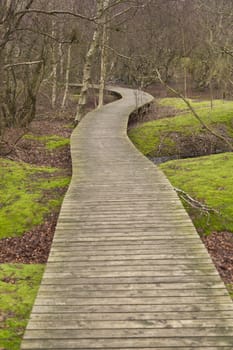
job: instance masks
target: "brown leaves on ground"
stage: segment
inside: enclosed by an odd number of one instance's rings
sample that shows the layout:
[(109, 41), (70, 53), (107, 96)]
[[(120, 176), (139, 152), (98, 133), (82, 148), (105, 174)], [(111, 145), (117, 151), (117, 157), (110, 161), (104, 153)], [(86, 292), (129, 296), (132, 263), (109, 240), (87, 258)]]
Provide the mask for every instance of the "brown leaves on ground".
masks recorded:
[(210, 235), (201, 238), (203, 242), (208, 250), (208, 251), (212, 258), (212, 259), (222, 278), (225, 283), (233, 283), (233, 234), (228, 232), (223, 232), (219, 233), (215, 232)]
[(37, 226), (33, 229), (20, 237), (16, 237), (4, 239), (0, 240), (0, 263), (46, 263), (49, 253), (55, 229), (58, 215), (53, 213), (47, 218), (43, 224)]

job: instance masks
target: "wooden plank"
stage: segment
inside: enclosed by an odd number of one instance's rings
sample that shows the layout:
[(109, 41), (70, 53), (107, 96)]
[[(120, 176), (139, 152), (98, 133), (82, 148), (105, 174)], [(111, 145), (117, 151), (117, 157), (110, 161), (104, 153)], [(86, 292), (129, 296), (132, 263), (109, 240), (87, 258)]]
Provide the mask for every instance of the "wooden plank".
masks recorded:
[[(98, 320), (90, 321), (69, 320), (69, 329), (72, 330), (103, 330), (107, 329), (111, 330), (128, 329), (168, 329), (166, 328), (173, 329), (187, 328), (198, 329), (206, 329), (206, 334), (210, 335), (209, 330), (217, 327), (221, 329), (224, 327), (224, 320), (220, 319), (209, 319), (208, 318), (195, 320), (191, 319), (182, 320), (182, 319), (177, 320), (163, 319), (156, 320), (148, 319), (145, 320), (109, 321)], [(57, 318), (55, 323), (54, 320), (49, 321), (44, 318), (42, 321), (31, 321), (28, 329), (37, 330), (67, 330), (67, 324), (65, 324), (63, 319), (57, 320)], [(231, 318), (233, 328), (233, 317), (232, 320)]]
[(53, 273), (64, 272), (73, 272), (74, 270), (78, 273), (81, 278), (83, 273), (85, 276), (89, 276), (90, 273), (94, 273), (98, 274), (105, 273), (113, 273), (113, 278), (115, 273), (119, 273), (119, 277), (121, 273), (127, 272), (127, 273), (131, 272), (133, 273), (145, 271), (146, 272), (156, 272), (160, 273), (163, 271), (167, 271), (175, 273), (177, 272), (180, 273), (184, 272), (187, 273), (198, 272), (204, 273), (213, 272), (215, 275), (216, 273), (215, 267), (208, 264), (198, 264), (198, 263), (191, 265), (192, 264), (186, 265), (182, 264), (178, 265), (170, 265), (165, 263), (161, 266), (155, 264), (153, 265), (145, 265), (121, 266), (115, 265), (117, 266), (107, 266), (109, 265), (96, 266), (94, 264), (87, 266), (79, 266), (77, 263), (75, 267), (73, 264), (51, 263), (49, 269), (49, 271)]
[(47, 278), (96, 278), (94, 277), (101, 278), (125, 278), (130, 277), (128, 278), (139, 277), (152, 277), (181, 276), (188, 276), (192, 275), (193, 279), (196, 276), (205, 276), (203, 277), (212, 276), (218, 276), (217, 272), (213, 269), (203, 270), (199, 269), (195, 270), (190, 270), (192, 269), (187, 270), (179, 269), (177, 266), (177, 269), (172, 270), (158, 270), (156, 271), (152, 269), (148, 271), (146, 270), (138, 270), (136, 269), (131, 271), (126, 269), (123, 271), (82, 271), (76, 271), (68, 269), (64, 272), (58, 269), (54, 271), (45, 272), (44, 277)]
[(115, 321), (140, 321), (161, 320), (165, 321), (172, 320), (191, 320), (195, 321), (196, 320), (201, 322), (209, 319), (214, 323), (215, 321), (224, 323), (226, 320), (232, 324), (233, 315), (233, 311), (223, 310), (222, 309), (220, 313), (218, 310), (206, 311), (188, 311), (188, 312), (180, 310), (179, 312), (139, 312), (113, 312), (115, 313), (109, 312), (90, 312), (84, 313), (76, 312), (59, 313), (55, 311), (48, 313), (44, 312), (38, 313), (33, 312), (31, 315), (31, 322), (50, 322), (55, 320), (59, 322), (78, 321)]
[(178, 298), (176, 296), (168, 297), (145, 297), (141, 298), (133, 297), (125, 298), (127, 297), (111, 297), (107, 298), (103, 297), (97, 298), (95, 297), (87, 298), (69, 298), (66, 294), (60, 297), (56, 295), (56, 296), (51, 297), (39, 295), (36, 301), (36, 305), (51, 305), (49, 306), (60, 305), (82, 306), (103, 305), (105, 306), (110, 305), (159, 305), (157, 304), (170, 305), (195, 304), (199, 304), (199, 305), (208, 303), (211, 304), (215, 303), (218, 304), (225, 303), (229, 302), (229, 297), (223, 296), (215, 296), (211, 295), (207, 297), (195, 296), (189, 297), (185, 296)]
[[(195, 282), (199, 283), (204, 282), (208, 279), (209, 282), (213, 282), (219, 283), (219, 276), (210, 275), (206, 276), (207, 275), (201, 276), (192, 276), (191, 274), (187, 276), (173, 276), (171, 272), (170, 276), (164, 276), (156, 277), (152, 276), (148, 277), (140, 276), (142, 277), (120, 277), (116, 278), (110, 277), (103, 278), (97, 277), (87, 277), (83, 278), (76, 276), (78, 275), (68, 278), (63, 277), (59, 278), (53, 277), (55, 278), (51, 278), (43, 277), (43, 284), (57, 284), (64, 285), (62, 284), (75, 285), (80, 284), (84, 285), (95, 284), (106, 284), (110, 285), (121, 284), (129, 284), (133, 283), (134, 284), (141, 283), (145, 284), (150, 283), (180, 283)], [(229, 297), (229, 304), (231, 301)]]
[(185, 265), (187, 268), (191, 266), (212, 266), (212, 262), (208, 256), (198, 259), (184, 259), (178, 258), (174, 263), (174, 259), (145, 259), (139, 260), (141, 259), (131, 260), (133, 259), (121, 260), (104, 260), (100, 261), (92, 260), (94, 261), (82, 260), (76, 260), (78, 261), (73, 260), (69, 262), (66, 258), (61, 259), (61, 261), (53, 261), (52, 259), (47, 263), (48, 267), (58, 266), (62, 266), (66, 265), (67, 267), (72, 266), (75, 268), (78, 267), (93, 266), (97, 267), (101, 266), (103, 267), (110, 266), (108, 267), (117, 266), (125, 266), (126, 268), (129, 266), (165, 266), (167, 265), (172, 266), (177, 265), (175, 266)]
[[(221, 289), (215, 289), (209, 293), (209, 289), (185, 290), (178, 289), (176, 290), (173, 289), (169, 290), (154, 290), (156, 289), (148, 290), (139, 290), (123, 291), (119, 290), (115, 291), (111, 291), (105, 290), (104, 295), (107, 298), (123, 298), (152, 297), (181, 297), (209, 297), (210, 295), (215, 296), (228, 296), (227, 290), (223, 288)], [(40, 288), (38, 298), (43, 298), (47, 297), (50, 298), (54, 296), (56, 292), (56, 297), (60, 298), (64, 295), (68, 298), (99, 298), (103, 297), (103, 291), (104, 290), (99, 290), (93, 289), (93, 291), (89, 291), (72, 288), (68, 289), (63, 289), (58, 286), (44, 286), (44, 288)]]
[(133, 291), (135, 292), (153, 290), (160, 291), (160, 290), (164, 291), (175, 290), (186, 290), (190, 292), (197, 290), (207, 289), (210, 293), (215, 291), (215, 289), (219, 289), (224, 290), (228, 293), (223, 282), (217, 281), (219, 282), (196, 282), (190, 281), (192, 282), (166, 283), (153, 283), (151, 282), (146, 284), (142, 283), (136, 283), (124, 284), (120, 283), (110, 284), (89, 284), (81, 285), (75, 282), (71, 285), (61, 284), (57, 285), (53, 284), (44, 284), (42, 280), (40, 290), (55, 290), (71, 290), (69, 291), (76, 290), (85, 290), (86, 292), (94, 290), (97, 291), (99, 290), (104, 291)]
[(169, 347), (172, 349), (182, 349), (182, 347), (187, 350), (189, 346), (191, 350), (196, 347), (202, 346), (201, 350), (206, 347), (215, 347), (221, 350), (226, 349), (223, 347), (228, 347), (232, 350), (232, 337), (228, 336), (216, 337), (218, 336), (208, 337), (209, 336), (195, 337), (190, 336), (186, 337), (162, 338), (157, 337), (151, 338), (128, 338), (130, 337), (118, 339), (114, 338), (111, 339), (107, 338), (97, 339), (98, 338), (86, 339), (76, 339), (44, 339), (40, 337), (39, 339), (26, 339), (21, 348), (21, 350), (46, 349), (100, 349), (98, 348), (107, 349), (124, 349), (128, 347), (132, 349), (141, 349), (147, 347), (152, 348), (156, 348), (160, 350)]
[[(228, 303), (208, 303), (208, 302), (201, 304), (166, 304), (162, 305), (156, 304), (150, 305), (146, 304), (142, 305), (133, 304), (129, 305), (90, 305), (37, 305), (37, 299), (33, 308), (33, 312), (38, 313), (77, 313), (128, 313), (136, 312), (134, 313), (161, 312), (159, 313), (168, 312), (176, 312), (179, 314), (184, 311), (187, 312), (196, 312), (198, 317), (198, 312), (210, 311), (214, 311), (219, 314), (218, 317), (222, 316), (221, 315), (221, 311), (232, 311), (232, 306)], [(231, 326), (231, 323), (228, 324)]]

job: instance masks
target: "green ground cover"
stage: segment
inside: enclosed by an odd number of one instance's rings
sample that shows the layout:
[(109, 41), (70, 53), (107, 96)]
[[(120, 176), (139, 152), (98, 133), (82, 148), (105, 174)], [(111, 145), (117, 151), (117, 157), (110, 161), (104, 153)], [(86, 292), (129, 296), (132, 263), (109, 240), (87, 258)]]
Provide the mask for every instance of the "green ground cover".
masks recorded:
[(69, 138), (65, 138), (57, 135), (39, 136), (35, 136), (30, 134), (23, 135), (25, 139), (35, 140), (40, 142), (44, 144), (46, 149), (49, 150), (53, 150), (58, 148), (63, 147), (70, 144), (70, 140)]
[[(157, 101), (160, 106), (171, 106), (176, 109), (179, 110), (188, 110), (188, 108), (185, 102), (180, 98), (170, 97), (172, 98), (166, 98), (158, 99)], [(211, 101), (205, 100), (191, 99), (187, 98), (188, 102), (196, 109), (202, 109), (204, 108), (211, 109)], [(232, 106), (233, 105), (232, 101), (216, 99), (212, 101), (212, 103), (214, 108), (220, 107), (223, 108), (226, 106), (227, 108)]]
[(69, 184), (70, 178), (62, 174), (61, 171), (55, 168), (34, 166), (21, 162), (16, 162), (4, 159), (0, 159), (0, 179), (1, 177), (0, 194), (1, 201), (0, 208), (0, 239), (10, 237), (22, 235), (24, 232), (43, 222), (44, 216), (60, 206), (63, 197), (58, 190), (60, 187), (65, 187)]
[(0, 264), (0, 296), (1, 294), (0, 303), (0, 349), (9, 350), (19, 350), (22, 336), (26, 327), (32, 306), (37, 293), (44, 269), (43, 265), (6, 264), (5, 264)]
[[(171, 106), (180, 111), (176, 116), (165, 118), (144, 123), (129, 131), (129, 137), (138, 149), (144, 154), (150, 156), (172, 155), (177, 154), (177, 150), (176, 139), (183, 137), (188, 138), (192, 135), (203, 134), (206, 132), (190, 112), (186, 110), (186, 106), (182, 100), (177, 98), (169, 98), (158, 100), (158, 103), (162, 106)], [(193, 106), (198, 112), (203, 121), (212, 128), (224, 133), (233, 138), (233, 101), (228, 101), (214, 100), (213, 103), (214, 108), (211, 110), (209, 101), (194, 101), (190, 100)], [(161, 143), (163, 146), (163, 150), (161, 154)]]
[(214, 209), (220, 212), (218, 213), (211, 213), (208, 217), (199, 211), (194, 209), (186, 204), (187, 210), (192, 218), (195, 225), (199, 232), (206, 234), (215, 231), (225, 231), (233, 232), (233, 179), (232, 175), (233, 163), (233, 153), (225, 153), (221, 154), (180, 160), (169, 161), (159, 166), (164, 172), (174, 187), (180, 188), (194, 198)]

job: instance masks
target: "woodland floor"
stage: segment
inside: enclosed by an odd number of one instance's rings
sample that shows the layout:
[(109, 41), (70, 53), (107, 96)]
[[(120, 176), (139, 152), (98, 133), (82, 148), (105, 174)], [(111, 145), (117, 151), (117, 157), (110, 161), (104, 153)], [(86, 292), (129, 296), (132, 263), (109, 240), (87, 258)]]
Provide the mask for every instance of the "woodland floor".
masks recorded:
[[(48, 151), (40, 141), (36, 139), (38, 136), (51, 135), (58, 135), (64, 137), (69, 137), (73, 129), (67, 127), (68, 123), (66, 119), (59, 119), (49, 117), (33, 121), (27, 131), (34, 139), (27, 139), (21, 138), (15, 146), (14, 149), (6, 158), (17, 161), (23, 161), (30, 164), (41, 166), (41, 165), (54, 167), (64, 169), (65, 175), (71, 175), (71, 162), (69, 146), (60, 147), (52, 151)], [(58, 212), (56, 211), (48, 215), (42, 224), (35, 227), (30, 231), (19, 237), (8, 238), (0, 240), (0, 263), (46, 263), (50, 249), (55, 229), (58, 216)], [(61, 194), (65, 194), (67, 188), (60, 188)], [(47, 194), (47, 200), (49, 200), (49, 191)]]
[[(55, 229), (58, 216), (58, 212), (54, 212), (47, 216), (43, 224), (37, 226), (20, 237), (9, 238), (0, 240), (0, 263), (46, 263), (49, 253)], [(40, 142), (35, 139), (27, 139), (21, 138), (15, 146), (12, 152), (7, 155), (7, 157), (16, 161), (23, 161), (35, 165), (42, 165), (51, 166), (64, 169), (67, 175), (71, 175), (71, 162), (69, 146), (62, 147), (57, 149), (52, 152), (45, 149)], [(224, 232), (219, 233), (215, 232), (206, 237), (202, 237), (202, 240), (209, 252), (222, 278), (225, 283), (233, 283), (233, 237), (232, 233)], [(55, 134), (64, 137), (69, 137), (73, 129), (68, 125), (72, 122), (66, 117), (54, 118), (44, 116), (33, 121), (27, 131), (33, 136), (48, 135)], [(65, 195), (65, 189), (61, 189)], [(13, 136), (9, 134), (9, 139)]]

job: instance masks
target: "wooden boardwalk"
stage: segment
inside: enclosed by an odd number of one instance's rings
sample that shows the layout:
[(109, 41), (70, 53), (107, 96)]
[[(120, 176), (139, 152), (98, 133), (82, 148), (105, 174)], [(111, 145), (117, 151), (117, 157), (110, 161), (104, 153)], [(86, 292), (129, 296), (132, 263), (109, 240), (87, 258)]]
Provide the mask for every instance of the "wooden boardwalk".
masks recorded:
[(87, 115), (73, 133), (71, 141), (73, 166), (73, 178), (62, 207), (48, 263), (23, 341), (21, 349), (90, 349), (147, 350), (151, 349), (164, 350), (233, 350), (233, 308), (231, 300), (207, 252), (170, 184), (161, 171), (137, 151), (128, 139), (126, 132), (128, 117), (132, 110), (151, 100), (151, 96), (131, 90), (117, 89), (123, 98)]

